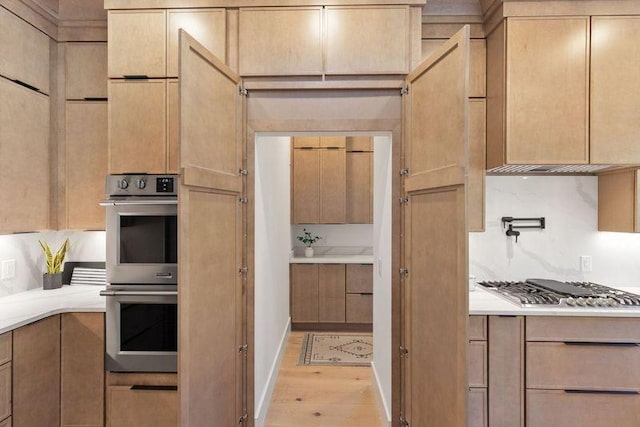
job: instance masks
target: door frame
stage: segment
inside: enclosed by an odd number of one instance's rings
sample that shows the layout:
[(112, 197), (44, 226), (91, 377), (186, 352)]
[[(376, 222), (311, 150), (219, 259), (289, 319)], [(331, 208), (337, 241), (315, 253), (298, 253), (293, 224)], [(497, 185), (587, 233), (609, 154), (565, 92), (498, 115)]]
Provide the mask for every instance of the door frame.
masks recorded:
[[(246, 232), (248, 277), (247, 282), (246, 306), (247, 321), (246, 328), (248, 348), (247, 371), (247, 408), (251, 425), (253, 425), (255, 414), (255, 379), (254, 375), (255, 359), (254, 335), (255, 329), (255, 211), (255, 138), (257, 133), (278, 133), (282, 134), (300, 132), (312, 133), (333, 132), (386, 132), (391, 134), (392, 201), (399, 201), (402, 194), (402, 185), (400, 171), (402, 167), (402, 112), (398, 111), (398, 119), (361, 119), (335, 120), (329, 119), (307, 120), (247, 120), (245, 148), (246, 157), (244, 161), (245, 168), (248, 172), (245, 191), (248, 199)], [(391, 288), (392, 299), (391, 304), (391, 352), (392, 356), (391, 377), (392, 390), (391, 401), (391, 414), (392, 426), (398, 426), (401, 412), (401, 364), (399, 351), (402, 335), (402, 282), (399, 272), (402, 260), (403, 248), (401, 243), (402, 223), (402, 214), (400, 202), (392, 204), (392, 258), (391, 269), (392, 273)], [(402, 109), (400, 88), (398, 86), (397, 95)], [(251, 96), (249, 95), (247, 110), (251, 107)], [(340, 92), (353, 94), (353, 90), (345, 90)]]

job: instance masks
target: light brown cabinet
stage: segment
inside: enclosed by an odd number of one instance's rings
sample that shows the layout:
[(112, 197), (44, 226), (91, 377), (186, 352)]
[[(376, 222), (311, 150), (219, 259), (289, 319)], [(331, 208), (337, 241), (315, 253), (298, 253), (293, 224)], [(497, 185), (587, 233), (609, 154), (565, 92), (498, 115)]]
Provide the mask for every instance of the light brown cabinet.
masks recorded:
[(486, 100), (479, 98), (473, 98), (469, 100), (469, 130), (468, 135), (469, 153), (469, 157), (467, 189), (467, 218), (468, 230), (472, 232), (482, 232), (485, 228), (485, 185), (486, 163)]
[(66, 228), (75, 229), (104, 230), (105, 224), (105, 215), (104, 208), (99, 205), (100, 200), (104, 199), (104, 180), (107, 173), (108, 155), (107, 102), (81, 101), (66, 101), (66, 166), (65, 170), (66, 180)]
[(125, 374), (107, 373), (107, 396), (106, 409), (107, 413), (106, 422), (107, 427), (133, 426), (148, 427), (176, 427), (178, 423), (178, 405), (177, 378), (176, 374)]
[(36, 88), (47, 95), (50, 91), (49, 60), (49, 37), (18, 17), (0, 6), (0, 75), (10, 79), (16, 79)]
[(0, 421), (0, 427), (12, 427), (12, 418), (10, 417), (3, 421)]
[(11, 362), (7, 362), (0, 365), (0, 421), (4, 420), (11, 416), (12, 390), (12, 366)]
[(371, 137), (347, 137), (346, 166), (346, 223), (373, 223), (373, 145)]
[(49, 229), (50, 168), (49, 155), (49, 126), (50, 114), (48, 97), (7, 80), (0, 78), (0, 148), (0, 186), (3, 190), (3, 202), (0, 206), (0, 232), (5, 233), (24, 231), (36, 231)]
[(584, 164), (589, 163), (589, 61), (590, 17), (565, 17), (525, 18), (515, 17), (506, 19), (487, 37), (487, 75), (491, 76), (487, 82), (487, 168), (491, 169), (505, 165)]
[(177, 79), (169, 79), (167, 82), (167, 158), (167, 173), (179, 173), (179, 94), (179, 83)]
[(598, 17), (594, 16), (591, 20), (591, 104), (590, 136), (591, 163), (600, 164), (640, 164), (640, 150), (638, 150), (638, 136), (640, 132), (640, 82), (637, 71), (637, 65), (640, 61), (640, 44), (636, 42), (640, 37), (640, 16), (620, 16)]
[(292, 177), (292, 222), (298, 224), (329, 223), (344, 223), (346, 219), (346, 166), (345, 141), (344, 137), (338, 138), (323, 138), (294, 138), (293, 148)]
[(598, 231), (604, 231), (627, 232), (640, 232), (640, 170), (634, 168), (602, 173), (598, 177)]
[(65, 79), (66, 85), (65, 92), (67, 100), (82, 100), (88, 98), (107, 98), (107, 43), (101, 42), (84, 42), (80, 43), (66, 43), (65, 48)]
[(372, 323), (372, 304), (373, 294), (372, 265), (340, 264), (291, 264), (291, 314), (293, 323)]
[(167, 84), (165, 80), (109, 80), (109, 173), (113, 174), (138, 172), (139, 173), (165, 173), (167, 169), (167, 143), (166, 132)]
[(60, 315), (55, 315), (20, 328), (13, 331), (13, 426), (18, 427), (48, 427), (60, 425)]
[(81, 426), (94, 426), (98, 427), (104, 425), (104, 358), (105, 350), (104, 327), (104, 313), (66, 313), (61, 316), (61, 391), (60, 414), (62, 427)]
[(0, 335), (0, 365), (12, 361), (12, 332), (8, 332)]
[(468, 366), (468, 401), (467, 426), (487, 427), (488, 423), (488, 353), (487, 316), (469, 316), (469, 323)]

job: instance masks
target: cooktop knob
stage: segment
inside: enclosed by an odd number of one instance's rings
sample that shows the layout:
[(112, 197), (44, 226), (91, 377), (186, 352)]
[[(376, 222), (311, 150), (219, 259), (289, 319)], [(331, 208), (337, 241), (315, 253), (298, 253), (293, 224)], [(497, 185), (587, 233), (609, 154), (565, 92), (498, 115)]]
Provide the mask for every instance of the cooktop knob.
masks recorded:
[(566, 304), (570, 306), (575, 306), (576, 304), (576, 300), (572, 297), (568, 297), (566, 300)]
[(592, 306), (596, 306), (596, 299), (591, 297), (588, 297), (586, 301), (587, 305)]
[(586, 300), (584, 298), (580, 297), (576, 299), (576, 301), (577, 305), (582, 306), (586, 306)]
[(129, 184), (129, 183), (126, 179), (122, 179), (117, 182), (117, 185), (119, 189), (123, 189), (123, 190), (128, 188)]
[(142, 190), (143, 189), (146, 187), (146, 181), (143, 179), (138, 179), (136, 183), (137, 188)]

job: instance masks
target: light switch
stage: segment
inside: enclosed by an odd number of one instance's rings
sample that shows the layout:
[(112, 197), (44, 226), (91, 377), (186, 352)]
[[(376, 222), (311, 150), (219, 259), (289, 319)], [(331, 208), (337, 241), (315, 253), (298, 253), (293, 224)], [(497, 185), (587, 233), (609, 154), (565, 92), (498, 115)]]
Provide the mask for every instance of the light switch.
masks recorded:
[(1, 280), (7, 280), (14, 279), (15, 277), (15, 259), (11, 259), (9, 260), (3, 260), (2, 262), (1, 273)]
[(592, 272), (593, 265), (592, 261), (592, 257), (588, 255), (584, 255), (580, 257), (581, 264), (580, 268), (582, 272)]

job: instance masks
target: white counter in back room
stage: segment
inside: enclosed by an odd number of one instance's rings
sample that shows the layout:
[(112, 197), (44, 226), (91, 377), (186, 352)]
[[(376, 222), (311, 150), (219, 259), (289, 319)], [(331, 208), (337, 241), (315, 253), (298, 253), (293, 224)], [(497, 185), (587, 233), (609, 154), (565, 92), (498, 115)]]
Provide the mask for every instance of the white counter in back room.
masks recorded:
[[(640, 234), (597, 232), (597, 176), (487, 176), (486, 181), (486, 212), (484, 233), (469, 233), (469, 273), (476, 276), (477, 280), (523, 280), (529, 278), (544, 278), (565, 281), (589, 281), (615, 287), (640, 287)], [(523, 217), (546, 217), (546, 230), (522, 230), (517, 243), (514, 238), (506, 236), (500, 220), (502, 216)], [(580, 271), (580, 259), (581, 255), (591, 255), (593, 262), (593, 272)]]

